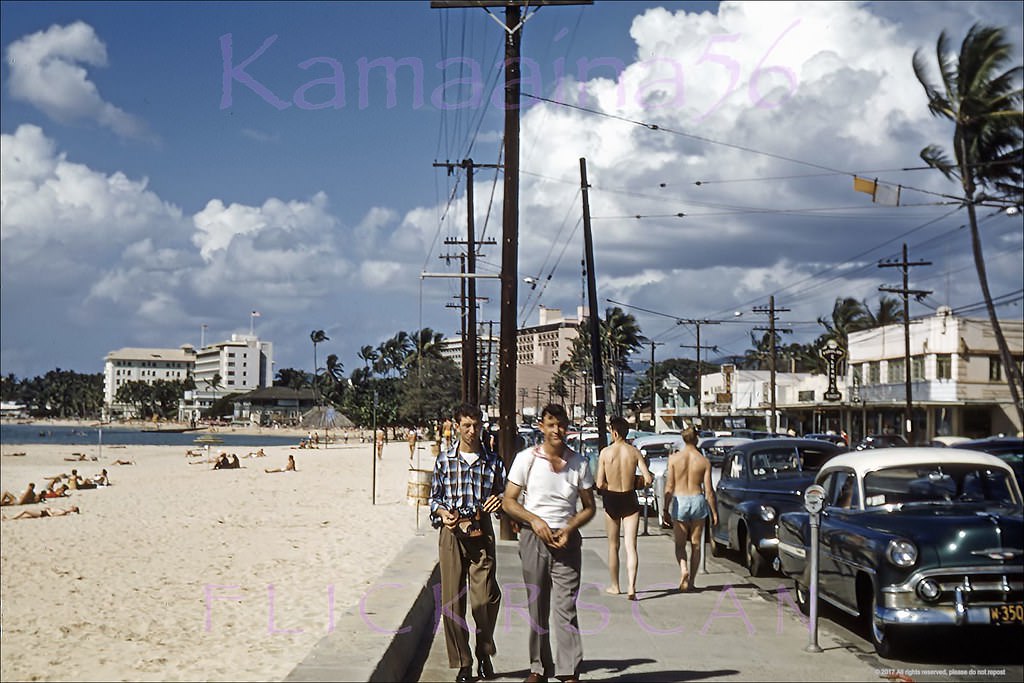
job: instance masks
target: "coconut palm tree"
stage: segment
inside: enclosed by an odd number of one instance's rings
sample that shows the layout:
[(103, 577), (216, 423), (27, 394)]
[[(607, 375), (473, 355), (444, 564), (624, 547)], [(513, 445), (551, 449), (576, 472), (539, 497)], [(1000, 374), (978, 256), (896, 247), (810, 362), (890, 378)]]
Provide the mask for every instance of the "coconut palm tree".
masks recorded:
[(378, 354), (372, 345), (364, 345), (357, 354), (357, 357), (364, 361), (367, 371), (370, 371), (373, 365), (378, 358)]
[(872, 310), (866, 299), (864, 302), (864, 309), (867, 321), (867, 328), (874, 328), (897, 323), (902, 323), (904, 319), (903, 303), (897, 298), (883, 295), (879, 297), (877, 309)]
[(317, 362), (317, 345), (329, 340), (329, 336), (328, 338), (323, 330), (313, 330), (310, 334), (310, 338), (313, 344), (314, 357), (313, 378), (313, 384), (314, 392), (318, 405), (320, 400), (320, 395), (317, 386), (318, 367)]
[(1024, 381), (1007, 345), (990, 293), (976, 212), (977, 205), (1020, 206), (1024, 201), (1024, 114), (1022, 110), (1021, 65), (1010, 65), (1018, 53), (1007, 38), (1005, 29), (975, 24), (969, 29), (957, 55), (951, 48), (948, 35), (943, 30), (936, 43), (936, 60), (942, 83), (936, 84), (931, 80), (926, 60), (919, 49), (913, 56), (913, 69), (926, 94), (930, 113), (953, 122), (952, 160), (939, 145), (930, 145), (920, 152), (924, 161), (961, 185), (968, 214), (973, 257), (983, 297), (1007, 376), (1012, 399), (1017, 411), (1019, 423), (1024, 424), (1024, 405), (1020, 404)]
[(606, 315), (601, 325), (602, 343), (602, 353), (609, 375), (607, 383), (611, 390), (608, 404), (615, 407), (618, 414), (622, 414), (621, 396), (624, 373), (630, 370), (628, 363), (629, 354), (641, 347), (643, 340), (640, 329), (634, 316), (616, 306), (606, 310)]

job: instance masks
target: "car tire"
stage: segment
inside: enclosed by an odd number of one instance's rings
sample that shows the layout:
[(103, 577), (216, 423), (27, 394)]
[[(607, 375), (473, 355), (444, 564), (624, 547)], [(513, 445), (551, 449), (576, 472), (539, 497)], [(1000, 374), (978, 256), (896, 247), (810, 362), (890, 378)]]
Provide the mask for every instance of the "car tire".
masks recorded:
[(868, 610), (862, 610), (862, 617), (865, 624), (868, 638), (879, 657), (889, 659), (894, 658), (899, 651), (900, 635), (899, 627), (880, 623), (875, 618), (875, 609), (877, 605), (877, 595), (873, 585), (867, 581), (866, 588), (872, 592), (870, 596), (859, 595), (861, 605), (869, 605)]
[(748, 537), (745, 540), (745, 562), (751, 576), (754, 577), (762, 577), (767, 575), (768, 565), (768, 560), (764, 556), (757, 548), (753, 540)]
[(798, 582), (794, 582), (794, 600), (800, 612), (805, 616), (810, 616), (810, 598), (809, 589)]

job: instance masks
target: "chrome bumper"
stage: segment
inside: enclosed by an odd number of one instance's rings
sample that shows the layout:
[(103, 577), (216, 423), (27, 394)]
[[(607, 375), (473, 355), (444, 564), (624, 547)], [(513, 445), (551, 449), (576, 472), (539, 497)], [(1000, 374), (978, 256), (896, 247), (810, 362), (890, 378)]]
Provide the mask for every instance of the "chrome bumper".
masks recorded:
[(758, 545), (759, 550), (777, 552), (779, 545), (779, 540), (776, 538), (763, 538), (759, 540)]

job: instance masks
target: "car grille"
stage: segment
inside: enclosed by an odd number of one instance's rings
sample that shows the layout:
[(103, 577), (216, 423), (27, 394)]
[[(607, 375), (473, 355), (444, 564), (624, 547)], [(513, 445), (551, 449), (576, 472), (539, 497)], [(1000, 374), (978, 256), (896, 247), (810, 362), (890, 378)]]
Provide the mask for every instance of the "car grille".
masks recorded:
[[(950, 606), (954, 604), (958, 589), (965, 604), (969, 606), (994, 606), (1010, 603), (1020, 603), (1024, 598), (1024, 568), (1020, 566), (970, 567), (928, 570), (917, 572), (901, 585), (882, 588), (886, 598), (886, 606), (894, 608), (909, 608), (929, 605), (938, 606)], [(918, 596), (916, 592), (918, 585), (928, 578), (938, 584), (940, 592), (936, 600), (927, 601)]]

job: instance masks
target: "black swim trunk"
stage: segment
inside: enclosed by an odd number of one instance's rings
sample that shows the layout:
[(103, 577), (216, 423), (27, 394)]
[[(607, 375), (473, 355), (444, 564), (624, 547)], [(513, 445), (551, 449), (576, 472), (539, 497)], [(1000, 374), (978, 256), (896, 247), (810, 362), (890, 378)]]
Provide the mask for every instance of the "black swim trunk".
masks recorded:
[(638, 513), (640, 509), (635, 491), (619, 492), (608, 491), (606, 490), (601, 492), (605, 511), (612, 519), (619, 520), (625, 517)]

